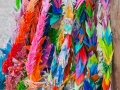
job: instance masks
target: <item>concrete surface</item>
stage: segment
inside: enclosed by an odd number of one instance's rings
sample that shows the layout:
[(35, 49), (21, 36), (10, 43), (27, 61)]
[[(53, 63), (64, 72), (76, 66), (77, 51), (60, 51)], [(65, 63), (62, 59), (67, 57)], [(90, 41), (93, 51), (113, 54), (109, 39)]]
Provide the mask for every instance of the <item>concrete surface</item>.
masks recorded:
[(111, 24), (113, 36), (113, 44), (114, 52), (113, 67), (113, 72), (112, 76), (113, 80), (112, 79), (113, 83), (112, 86), (112, 90), (120, 90), (120, 78), (119, 80), (120, 72), (120, 0), (111, 0)]
[(13, 16), (12, 11), (13, 13), (14, 8), (13, 8), (15, 5), (15, 0), (0, 0), (0, 47), (4, 47), (5, 44), (9, 38), (11, 34), (11, 30), (13, 26), (14, 28), (14, 21), (15, 23)]

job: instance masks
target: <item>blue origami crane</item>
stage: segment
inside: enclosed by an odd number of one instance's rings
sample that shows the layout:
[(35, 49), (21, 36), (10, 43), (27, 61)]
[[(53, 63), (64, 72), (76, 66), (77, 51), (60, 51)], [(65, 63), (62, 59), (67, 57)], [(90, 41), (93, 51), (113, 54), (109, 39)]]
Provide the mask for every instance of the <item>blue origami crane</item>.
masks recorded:
[(57, 69), (56, 76), (55, 74), (56, 85), (59, 86), (62, 82), (64, 76), (64, 72), (62, 66), (63, 65), (59, 65)]
[(5, 48), (4, 49), (0, 48), (0, 50), (2, 53), (2, 55), (0, 55), (0, 89), (3, 89), (5, 85), (4, 84), (5, 76), (2, 72), (2, 64), (4, 60), (6, 60), (7, 57), (9, 52), (10, 52), (11, 48), (10, 42), (11, 44), (11, 39), (9, 39), (8, 43), (7, 43)]
[(90, 76), (91, 76), (98, 73), (97, 68), (98, 66), (95, 62), (90, 68)]
[(107, 45), (111, 45), (110, 44), (112, 40), (112, 34), (107, 27), (105, 31), (102, 35), (102, 39), (104, 42), (104, 39), (107, 43)]

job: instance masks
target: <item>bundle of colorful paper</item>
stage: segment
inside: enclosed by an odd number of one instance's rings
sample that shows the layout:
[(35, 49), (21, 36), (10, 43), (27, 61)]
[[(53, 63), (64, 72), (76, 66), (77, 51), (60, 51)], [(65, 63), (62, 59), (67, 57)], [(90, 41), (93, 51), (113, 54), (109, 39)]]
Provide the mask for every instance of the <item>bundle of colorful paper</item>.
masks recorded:
[[(111, 85), (111, 73), (113, 52), (112, 45), (112, 36), (110, 24), (110, 17), (109, 12), (110, 0), (101, 0), (97, 2), (94, 0), (52, 0), (16, 0), (15, 14), (16, 26), (15, 30), (5, 49), (0, 49), (2, 52), (2, 56), (0, 56), (0, 89), (11, 90), (35, 90), (40, 87), (46, 90), (105, 90), (109, 90)], [(100, 22), (104, 30), (103, 31), (102, 37), (98, 37), (97, 30), (97, 26)], [(101, 3), (101, 23), (97, 17), (98, 11), (98, 4)], [(101, 60), (98, 50), (101, 46), (103, 57)]]

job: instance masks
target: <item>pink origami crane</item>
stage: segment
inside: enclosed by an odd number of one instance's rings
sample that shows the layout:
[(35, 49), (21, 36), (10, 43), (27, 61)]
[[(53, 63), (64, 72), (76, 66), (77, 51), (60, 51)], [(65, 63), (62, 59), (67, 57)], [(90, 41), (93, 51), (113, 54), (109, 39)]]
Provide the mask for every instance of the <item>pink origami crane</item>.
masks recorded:
[(77, 0), (76, 5), (76, 9), (78, 9), (80, 5), (85, 1), (83, 0)]
[(106, 10), (109, 3), (109, 0), (101, 0), (101, 2), (103, 6), (104, 10), (105, 8)]

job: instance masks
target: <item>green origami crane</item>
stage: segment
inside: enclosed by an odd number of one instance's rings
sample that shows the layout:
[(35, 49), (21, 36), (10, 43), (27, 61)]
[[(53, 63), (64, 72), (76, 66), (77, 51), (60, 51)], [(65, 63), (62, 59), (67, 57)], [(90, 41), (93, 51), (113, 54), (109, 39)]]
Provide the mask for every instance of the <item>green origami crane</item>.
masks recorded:
[(93, 15), (93, 11), (91, 6), (90, 3), (88, 3), (88, 7), (86, 8), (86, 12), (91, 19)]
[(96, 63), (97, 65), (98, 61), (98, 60), (95, 54), (93, 54), (89, 59), (87, 65), (87, 69), (91, 67), (92, 65)]
[(95, 30), (95, 25), (92, 21), (92, 28), (90, 30), (90, 27), (89, 27), (87, 22), (85, 22), (86, 26), (86, 32), (90, 39), (94, 33), (94, 32), (96, 29)]

